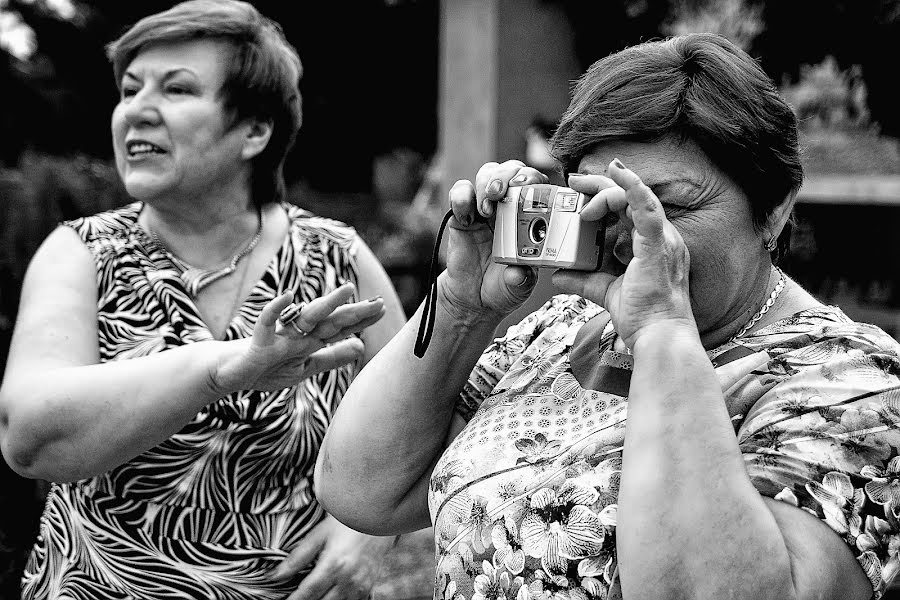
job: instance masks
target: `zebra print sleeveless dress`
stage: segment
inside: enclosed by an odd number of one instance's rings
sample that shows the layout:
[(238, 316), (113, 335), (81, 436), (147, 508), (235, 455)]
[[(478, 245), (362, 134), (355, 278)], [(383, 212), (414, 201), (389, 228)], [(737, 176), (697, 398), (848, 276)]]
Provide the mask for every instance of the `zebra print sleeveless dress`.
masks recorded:
[[(284, 598), (304, 575), (279, 584), (267, 580), (273, 568), (325, 514), (312, 495), (311, 482), (316, 454), (334, 409), (355, 373), (350, 365), (306, 379), (293, 387), (275, 392), (241, 391), (210, 404), (170, 439), (105, 474), (73, 483), (51, 485), (36, 541), (23, 577), (23, 599), (78, 599), (197, 598), (226, 600)], [(66, 223), (77, 231), (95, 257), (98, 276), (99, 349), (102, 362), (138, 357), (212, 338), (169, 259), (137, 224), (142, 204), (135, 204)], [(284, 203), (291, 222), (289, 235), (228, 327), (225, 339), (249, 337), (263, 306), (285, 290), (294, 290), (298, 299), (308, 301), (357, 278), (354, 260), (356, 232), (348, 226)]]

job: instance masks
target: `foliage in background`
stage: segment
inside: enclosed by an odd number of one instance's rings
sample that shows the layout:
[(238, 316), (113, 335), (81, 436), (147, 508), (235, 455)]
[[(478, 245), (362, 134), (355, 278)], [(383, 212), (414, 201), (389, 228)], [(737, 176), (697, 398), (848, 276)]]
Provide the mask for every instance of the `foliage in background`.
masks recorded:
[(0, 268), (9, 271), (19, 280), (24, 274), (24, 263), (34, 252), (41, 241), (57, 223), (119, 206), (128, 201), (128, 197), (111, 162), (83, 155), (59, 156), (26, 151), (17, 170), (0, 171), (0, 193), (4, 199), (2, 221), (0, 225)]
[[(0, 192), (5, 201), (0, 209), (0, 276), (6, 284), (0, 294), (0, 331), (8, 325), (25, 265), (36, 247), (56, 222), (122, 203), (126, 198), (109, 160), (108, 118), (117, 95), (102, 45), (141, 16), (171, 6), (175, 0), (147, 0), (136, 4), (109, 0), (0, 0), (0, 141), (0, 163), (10, 166), (0, 177)], [(585, 67), (600, 56), (645, 39), (693, 31), (721, 32), (758, 57), (780, 85), (801, 120), (804, 157), (809, 172), (900, 173), (900, 152), (896, 138), (898, 111), (885, 112), (880, 74), (893, 57), (877, 51), (899, 44), (900, 0), (797, 0), (791, 3), (757, 0), (620, 0), (600, 3), (589, 0), (544, 0), (562, 5), (573, 25), (578, 56)], [(421, 60), (436, 60), (437, 0), (366, 0), (354, 3), (355, 17), (342, 19), (342, 40), (353, 36), (356, 44), (369, 41), (366, 54), (346, 48), (326, 25), (337, 12), (318, 3), (306, 8), (307, 19), (290, 18), (280, 2), (257, 0), (254, 5), (286, 25), (286, 34), (299, 48), (306, 68), (303, 82), (305, 121), (288, 173), (292, 191), (329, 205), (337, 193), (348, 206), (364, 205), (377, 195), (377, 159), (400, 145), (426, 158), (434, 151), (436, 133), (419, 124), (436, 121), (436, 90), (418, 96), (398, 92), (414, 87), (436, 88), (437, 67), (429, 62), (408, 70), (399, 57), (414, 55)], [(376, 94), (372, 80), (381, 80)]]
[(900, 0), (621, 0), (598, 2), (594, 0), (544, 0), (560, 5), (569, 16), (575, 32), (577, 57), (585, 68), (598, 59), (626, 46), (678, 32), (691, 31), (715, 31), (731, 36), (759, 61), (764, 69), (775, 81), (794, 85), (801, 80), (803, 65), (817, 65), (831, 55), (841, 69), (857, 68), (868, 89), (868, 103), (872, 121), (878, 124), (883, 135), (900, 138), (900, 113), (897, 109), (893, 87), (896, 76), (896, 57), (900, 55)]
[(82, 155), (63, 157), (29, 151), (24, 153), (17, 169), (0, 169), (0, 375), (6, 362), (6, 354), (14, 320), (17, 313), (20, 289), (28, 262), (42, 241), (59, 222), (90, 214), (124, 204), (128, 198), (111, 162)]
[[(256, 0), (252, 3), (284, 25), (286, 35), (297, 46), (306, 67), (302, 87), (306, 120), (286, 169), (288, 178), (324, 191), (371, 192), (372, 157), (403, 145), (430, 157), (436, 148), (436, 127), (424, 127), (420, 124), (437, 122), (437, 28), (440, 0), (360, 0), (350, 3), (304, 3), (301, 16), (294, 16), (290, 4), (272, 0)], [(576, 53), (583, 66), (626, 45), (685, 31), (717, 31), (730, 37), (756, 57), (771, 76), (786, 86), (799, 84), (805, 76), (804, 65), (816, 65), (830, 57), (840, 71), (852, 69), (868, 91), (868, 112), (880, 135), (900, 137), (900, 111), (894, 110), (894, 57), (900, 55), (900, 0), (606, 0), (543, 0), (560, 6), (569, 16), (574, 30)], [(115, 0), (0, 0), (0, 129), (0, 164), (14, 166), (27, 148), (53, 154), (85, 154), (103, 159), (109, 157), (108, 117), (117, 96), (102, 46), (142, 16), (171, 6), (176, 0), (125, 2)], [(12, 51), (15, 39), (25, 51)]]
[(669, 19), (661, 28), (668, 35), (677, 35), (698, 32), (715, 32), (723, 35), (746, 51), (750, 50), (755, 39), (765, 28), (762, 16), (762, 7), (758, 5), (748, 5), (742, 0), (718, 0), (712, 3), (699, 4), (685, 0), (673, 0), (672, 12)]
[(804, 163), (807, 173), (887, 174), (900, 174), (900, 142), (897, 138), (881, 135), (880, 125), (872, 121), (868, 101), (867, 87), (858, 64), (842, 71), (833, 56), (827, 56), (821, 63), (801, 66), (799, 80), (796, 84), (783, 83), (781, 91), (794, 108), (800, 123)]
[[(297, 48), (305, 69), (300, 83), (305, 121), (284, 169), (289, 182), (304, 179), (319, 190), (370, 191), (372, 156), (404, 145), (429, 156), (436, 147), (438, 19), (438, 0), (355, 0), (351, 2), (304, 2), (298, 12), (293, 3), (276, 0), (253, 0), (261, 12), (281, 23), (287, 39)], [(14, 120), (0, 117), (0, 160), (12, 167), (25, 147), (54, 154), (84, 153), (101, 158), (110, 158), (109, 116), (118, 96), (103, 46), (141, 17), (174, 5), (176, 0), (143, 0), (134, 3), (117, 0), (0, 0), (0, 39), (3, 34), (3, 14), (14, 15), (34, 31), (35, 49), (27, 60), (20, 60), (0, 46), (0, 115), (16, 115)], [(56, 11), (50, 6), (64, 3), (73, 5), (74, 13)]]

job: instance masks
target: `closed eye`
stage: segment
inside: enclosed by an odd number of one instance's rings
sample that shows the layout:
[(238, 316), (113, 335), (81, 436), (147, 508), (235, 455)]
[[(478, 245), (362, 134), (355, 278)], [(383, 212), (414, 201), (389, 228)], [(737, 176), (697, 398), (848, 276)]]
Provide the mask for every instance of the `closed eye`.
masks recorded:
[(166, 91), (171, 94), (187, 94), (191, 92), (189, 88), (181, 86), (167, 86)]
[(682, 206), (668, 203), (661, 203), (662, 206), (667, 219), (671, 219), (682, 215), (690, 211), (688, 209)]
[(682, 198), (677, 194), (678, 190), (674, 189), (672, 184), (663, 184), (661, 185), (649, 186), (651, 190), (658, 198), (663, 208), (667, 219), (671, 219), (682, 215), (691, 210), (681, 204), (675, 204), (665, 200), (673, 198)]

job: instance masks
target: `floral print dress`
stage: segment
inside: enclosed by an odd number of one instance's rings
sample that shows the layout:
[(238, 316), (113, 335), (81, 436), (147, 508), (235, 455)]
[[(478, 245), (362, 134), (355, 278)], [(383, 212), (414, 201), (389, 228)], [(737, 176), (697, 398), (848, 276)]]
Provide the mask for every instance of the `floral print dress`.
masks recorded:
[[(577, 296), (557, 296), (489, 345), (471, 375), (456, 408), (469, 422), (437, 463), (430, 482), (429, 505), (436, 538), (436, 600), (540, 599), (596, 600), (621, 597), (615, 549), (617, 506), (632, 359), (611, 350), (615, 335), (605, 310)], [(797, 506), (823, 520), (849, 545), (871, 581), (875, 598), (880, 598), (900, 566), (900, 361), (900, 345), (877, 327), (853, 322), (834, 306), (803, 311), (708, 353), (722, 386), (748, 474), (759, 493)]]

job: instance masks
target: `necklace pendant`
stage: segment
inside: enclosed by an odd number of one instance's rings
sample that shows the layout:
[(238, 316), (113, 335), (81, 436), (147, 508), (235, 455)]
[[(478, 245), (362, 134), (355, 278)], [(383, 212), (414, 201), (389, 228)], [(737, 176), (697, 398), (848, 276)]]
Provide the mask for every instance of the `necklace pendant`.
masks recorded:
[(196, 297), (201, 290), (214, 282), (235, 272), (239, 261), (252, 252), (262, 237), (263, 222), (262, 213), (258, 211), (258, 226), (255, 234), (243, 250), (234, 255), (227, 266), (216, 269), (202, 269), (188, 264), (169, 251), (153, 230), (149, 230), (150, 236), (153, 242), (166, 256), (179, 273), (179, 277), (190, 295)]
[(190, 295), (194, 297), (203, 289), (214, 282), (229, 275), (235, 271), (236, 265), (231, 265), (217, 270), (206, 270), (193, 267), (184, 270), (180, 273), (180, 277)]

